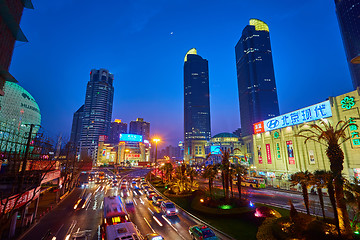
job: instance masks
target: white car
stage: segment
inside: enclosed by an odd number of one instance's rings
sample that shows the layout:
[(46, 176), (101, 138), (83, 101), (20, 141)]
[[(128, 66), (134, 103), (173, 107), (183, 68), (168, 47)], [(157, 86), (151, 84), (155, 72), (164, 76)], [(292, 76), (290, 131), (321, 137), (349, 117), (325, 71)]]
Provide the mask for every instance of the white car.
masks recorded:
[(170, 201), (166, 201), (162, 202), (160, 207), (161, 207), (162, 212), (167, 216), (173, 216), (178, 214), (178, 209), (176, 209), (175, 204)]

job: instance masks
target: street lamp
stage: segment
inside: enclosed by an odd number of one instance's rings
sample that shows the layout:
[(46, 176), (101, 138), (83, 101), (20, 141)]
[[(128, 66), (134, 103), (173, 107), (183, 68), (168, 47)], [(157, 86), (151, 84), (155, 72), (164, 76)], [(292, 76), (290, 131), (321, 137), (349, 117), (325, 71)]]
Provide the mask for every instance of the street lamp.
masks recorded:
[(157, 176), (157, 145), (160, 140), (159, 138), (155, 138), (151, 141), (155, 142), (155, 176)]

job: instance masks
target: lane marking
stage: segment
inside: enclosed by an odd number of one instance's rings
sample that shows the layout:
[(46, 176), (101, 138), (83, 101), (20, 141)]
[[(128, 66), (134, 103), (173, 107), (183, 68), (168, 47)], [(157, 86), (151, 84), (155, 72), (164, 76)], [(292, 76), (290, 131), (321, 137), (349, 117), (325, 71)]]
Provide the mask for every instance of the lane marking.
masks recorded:
[(135, 199), (133, 197), (133, 202), (134, 202), (136, 206), (137, 204), (137, 203)]
[(144, 217), (145, 222), (146, 222), (149, 227), (153, 232), (154, 234), (155, 232), (155, 231), (150, 224), (146, 218)]
[(153, 216), (154, 214), (154, 213), (148, 206), (148, 210), (152, 213)]
[(160, 226), (162, 227), (163, 225), (154, 215), (153, 218), (159, 225)]
[(162, 214), (162, 218), (170, 225), (172, 225), (170, 221), (163, 215)]

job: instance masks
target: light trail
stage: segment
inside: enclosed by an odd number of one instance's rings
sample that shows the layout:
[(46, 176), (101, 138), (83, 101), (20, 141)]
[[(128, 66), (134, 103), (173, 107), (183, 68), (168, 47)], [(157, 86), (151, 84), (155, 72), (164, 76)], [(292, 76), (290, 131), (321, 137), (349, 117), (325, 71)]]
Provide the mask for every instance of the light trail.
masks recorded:
[(146, 222), (149, 227), (153, 232), (154, 234), (155, 232), (155, 231), (150, 224), (146, 218), (144, 217), (145, 222)]
[(163, 225), (154, 215), (153, 218), (159, 225), (160, 226), (162, 227)]

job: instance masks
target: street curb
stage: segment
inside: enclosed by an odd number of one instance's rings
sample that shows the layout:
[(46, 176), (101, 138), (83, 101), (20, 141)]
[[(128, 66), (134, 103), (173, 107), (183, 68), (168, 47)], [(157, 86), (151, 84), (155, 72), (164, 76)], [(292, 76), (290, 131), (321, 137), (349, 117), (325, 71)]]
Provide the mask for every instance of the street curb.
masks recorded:
[[(177, 207), (187, 214), (193, 218), (197, 221), (203, 224), (208, 226), (216, 231), (220, 233), (229, 239), (234, 240), (236, 239), (223, 232), (219, 230), (203, 220), (190, 213), (181, 207), (177, 205), (177, 204), (173, 202)], [(158, 195), (162, 196), (164, 199), (168, 199), (169, 200), (166, 196), (161, 193), (149, 182), (148, 182), (151, 187), (156, 191)]]
[[(74, 187), (66, 196), (57, 203), (56, 202), (56, 206), (51, 209), (52, 210), (47, 212), (39, 219), (35, 219), (34, 223), (24, 232), (17, 238), (16, 239), (16, 240), (20, 240), (36, 226), (39, 224), (40, 220), (53, 210), (64, 200), (65, 200), (67, 196), (68, 196), (74, 191), (76, 187)], [(65, 195), (64, 193), (63, 197)]]

